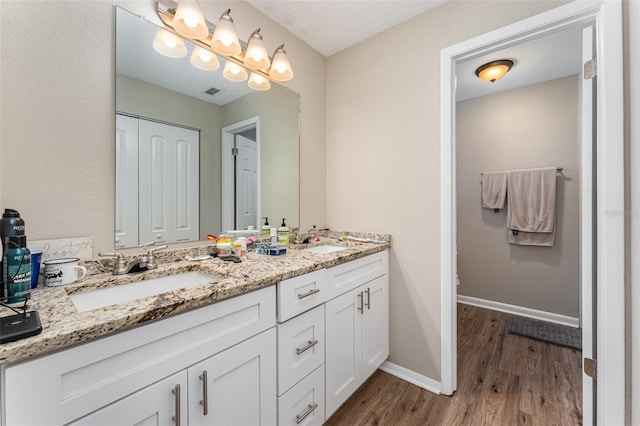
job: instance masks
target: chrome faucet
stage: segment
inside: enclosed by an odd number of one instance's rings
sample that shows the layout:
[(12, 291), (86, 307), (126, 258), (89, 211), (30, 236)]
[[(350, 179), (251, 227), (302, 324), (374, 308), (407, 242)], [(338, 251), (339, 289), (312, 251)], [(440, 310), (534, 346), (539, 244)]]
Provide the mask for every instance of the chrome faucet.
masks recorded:
[(162, 245), (160, 246), (154, 246), (149, 249), (146, 254), (141, 255), (140, 257), (128, 263), (122, 254), (117, 252), (110, 253), (108, 252), (101, 252), (97, 254), (101, 257), (112, 257), (114, 260), (113, 275), (122, 275), (134, 272), (138, 272), (155, 269), (159, 266), (155, 257), (155, 253), (160, 250), (167, 248), (167, 245)]

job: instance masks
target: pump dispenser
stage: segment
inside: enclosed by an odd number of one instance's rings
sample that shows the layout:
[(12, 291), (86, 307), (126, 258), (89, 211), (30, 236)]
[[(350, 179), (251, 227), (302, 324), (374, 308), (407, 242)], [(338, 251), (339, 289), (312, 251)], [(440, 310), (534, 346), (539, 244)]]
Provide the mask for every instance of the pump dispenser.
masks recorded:
[(285, 222), (285, 217), (284, 219), (283, 217), (281, 226), (278, 229), (277, 234), (278, 238), (278, 242), (280, 246), (288, 246), (289, 243), (290, 231)]
[(268, 221), (268, 217), (263, 217), (264, 220), (265, 218), (265, 222), (264, 224), (261, 228), (261, 235), (269, 235), (270, 233), (270, 227)]

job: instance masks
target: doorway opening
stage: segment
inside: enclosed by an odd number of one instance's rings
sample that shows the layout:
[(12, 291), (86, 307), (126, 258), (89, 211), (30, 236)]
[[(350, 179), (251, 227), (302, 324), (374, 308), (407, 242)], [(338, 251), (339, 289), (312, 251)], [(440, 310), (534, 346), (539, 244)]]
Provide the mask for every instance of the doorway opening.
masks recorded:
[[(456, 138), (455, 71), (459, 62), (552, 33), (571, 26), (593, 24), (598, 57), (598, 73), (592, 134), (595, 138), (593, 164), (587, 164), (581, 159), (582, 183), (581, 202), (593, 195), (593, 218), (582, 217), (582, 224), (593, 225), (588, 232), (594, 231), (591, 240), (582, 232), (582, 242), (591, 242), (594, 255), (581, 247), (580, 265), (594, 267), (595, 275), (583, 273), (581, 277), (582, 295), (589, 295), (592, 289), (599, 295), (594, 305), (594, 314), (598, 319), (596, 332), (598, 344), (597, 357), (598, 385), (593, 398), (585, 393), (583, 399), (584, 424), (603, 424), (624, 423), (624, 254), (624, 224), (622, 215), (606, 214), (612, 210), (623, 211), (624, 205), (622, 111), (622, 65), (620, 19), (622, 4), (618, 1), (593, 4), (574, 2), (444, 49), (441, 54), (441, 265), (441, 302), (442, 307), (441, 328), (441, 393), (452, 394), (457, 386), (456, 278), (457, 274), (456, 181)], [(584, 324), (585, 337), (589, 338), (590, 325)], [(583, 184), (593, 178), (593, 189)], [(581, 151), (591, 147), (582, 140)], [(594, 383), (591, 379), (584, 376), (583, 382)], [(582, 213), (587, 215), (591, 210), (582, 208)], [(582, 303), (584, 321), (586, 306)], [(584, 173), (594, 170), (593, 176)], [(586, 393), (592, 387), (584, 386)], [(594, 280), (592, 288), (589, 278)]]
[(246, 229), (250, 226), (259, 228), (260, 208), (260, 126), (259, 117), (256, 116), (222, 128), (222, 232), (229, 230), (239, 230)]

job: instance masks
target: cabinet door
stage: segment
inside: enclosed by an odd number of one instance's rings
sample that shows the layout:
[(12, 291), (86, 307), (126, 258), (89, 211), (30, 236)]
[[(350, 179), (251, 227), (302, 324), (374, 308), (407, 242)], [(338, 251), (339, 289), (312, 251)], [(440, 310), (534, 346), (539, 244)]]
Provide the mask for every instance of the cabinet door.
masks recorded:
[(388, 309), (388, 275), (384, 275), (369, 282), (359, 289), (363, 291), (364, 303), (364, 311), (362, 325), (362, 366), (363, 372), (362, 379), (365, 380), (385, 361), (389, 354)]
[(325, 347), (325, 328), (324, 307), (319, 306), (314, 309), (277, 326), (278, 338), (278, 395), (282, 395), (295, 384), (324, 363)]
[(324, 377), (324, 366), (320, 366), (283, 395), (278, 398), (278, 426), (285, 426), (290, 425), (317, 426), (322, 425), (325, 419), (324, 414), (325, 410), (324, 403), (325, 398)]
[(276, 423), (276, 343), (275, 327), (262, 333), (189, 368), (189, 425), (240, 425), (272, 425)]
[[(173, 426), (178, 424), (187, 425), (187, 371), (182, 371), (160, 381), (70, 424), (74, 426), (90, 425), (95, 426), (103, 425), (108, 426), (115, 425), (158, 426), (162, 425)], [(180, 418), (178, 423), (174, 420), (177, 414)]]
[(361, 384), (362, 372), (361, 352), (362, 290), (357, 288), (326, 303), (325, 307), (326, 329), (326, 357), (325, 361), (326, 377), (326, 413), (325, 418), (329, 418), (333, 413)]

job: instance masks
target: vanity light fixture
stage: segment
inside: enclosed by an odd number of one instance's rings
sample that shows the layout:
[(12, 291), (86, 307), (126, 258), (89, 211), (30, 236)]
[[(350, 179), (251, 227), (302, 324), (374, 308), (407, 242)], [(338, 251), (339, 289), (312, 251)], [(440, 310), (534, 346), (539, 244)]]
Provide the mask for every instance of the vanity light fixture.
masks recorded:
[[(233, 21), (230, 15), (231, 10), (227, 9), (220, 17), (216, 26), (206, 20), (196, 0), (180, 0), (179, 4), (172, 0), (157, 0), (157, 11), (160, 18), (167, 27), (165, 32), (172, 35), (177, 39), (167, 42), (175, 46), (179, 39), (182, 46), (177, 48), (180, 53), (166, 53), (167, 49), (161, 50), (154, 40), (154, 48), (161, 53), (171, 57), (182, 57), (187, 54), (186, 47), (182, 39), (175, 35), (179, 34), (194, 43), (199, 53), (194, 50), (190, 62), (199, 69), (214, 70), (214, 65), (206, 61), (207, 55), (203, 55), (201, 50), (211, 51), (211, 61), (217, 62), (216, 54), (226, 59), (223, 76), (232, 81), (245, 81), (249, 78), (248, 71), (253, 73), (248, 85), (255, 90), (267, 90), (271, 87), (269, 80), (281, 83), (291, 80), (294, 75), (283, 44), (278, 47), (270, 60), (264, 41), (259, 28), (251, 34), (247, 44), (241, 43), (238, 38)], [(195, 32), (203, 28), (207, 31), (203, 37), (202, 31)], [(183, 26), (192, 29), (182, 32)]]
[(180, 37), (162, 28), (157, 32), (153, 42), (153, 48), (161, 54), (171, 58), (181, 58), (187, 55), (188, 51), (183, 39)]
[(500, 79), (513, 67), (514, 63), (513, 60), (503, 59), (490, 62), (483, 65), (476, 69), (475, 73), (477, 77), (486, 82), (494, 82)]
[(199, 46), (195, 46), (190, 59), (191, 64), (197, 68), (206, 71), (212, 71), (216, 70), (221, 66), (217, 57), (214, 53)]
[(270, 89), (271, 87), (270, 83), (268, 79), (252, 71), (248, 82), (248, 86), (255, 90), (261, 91), (265, 91)]
[(265, 70), (269, 68), (271, 64), (264, 42), (263, 38), (260, 33), (261, 29), (259, 28), (250, 35), (244, 58), (244, 63), (250, 67), (261, 70)]
[(186, 38), (202, 40), (206, 39), (209, 35), (209, 31), (202, 11), (197, 1), (198, 0), (180, 0), (173, 19), (173, 27), (177, 33)]
[(240, 54), (242, 51), (235, 28), (233, 20), (230, 15), (231, 10), (227, 9), (220, 17), (214, 31), (211, 41), (211, 47), (216, 51), (222, 55), (226, 55), (231, 56)]
[(285, 50), (284, 49), (284, 43), (274, 51), (273, 59), (269, 73), (270, 78), (277, 82), (284, 82), (288, 81), (292, 79), (294, 75)]
[(236, 82), (241, 82), (247, 80), (248, 76), (247, 70), (241, 66), (231, 61), (227, 60), (223, 72), (223, 76), (228, 80)]

